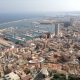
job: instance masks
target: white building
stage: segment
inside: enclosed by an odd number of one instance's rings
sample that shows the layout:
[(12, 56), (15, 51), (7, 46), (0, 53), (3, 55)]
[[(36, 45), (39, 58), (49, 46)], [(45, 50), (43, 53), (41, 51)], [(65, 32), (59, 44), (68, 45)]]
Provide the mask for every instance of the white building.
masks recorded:
[[(10, 73), (4, 76), (5, 79), (8, 80), (20, 80), (20, 77), (16, 74), (13, 72)], [(4, 80), (3, 78), (2, 80)]]

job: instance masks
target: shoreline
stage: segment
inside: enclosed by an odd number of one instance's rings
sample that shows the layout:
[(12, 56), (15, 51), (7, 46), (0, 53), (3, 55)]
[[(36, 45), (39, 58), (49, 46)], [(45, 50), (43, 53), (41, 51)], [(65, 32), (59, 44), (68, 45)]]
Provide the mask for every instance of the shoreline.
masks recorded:
[(26, 18), (22, 19), (14, 20), (7, 22), (0, 23), (0, 25), (6, 24), (14, 22), (19, 22), (25, 20), (23, 21), (27, 20), (31, 20), (35, 19), (33, 20), (38, 19), (42, 19), (42, 17), (39, 18), (39, 17), (35, 18), (28, 18), (24, 19)]

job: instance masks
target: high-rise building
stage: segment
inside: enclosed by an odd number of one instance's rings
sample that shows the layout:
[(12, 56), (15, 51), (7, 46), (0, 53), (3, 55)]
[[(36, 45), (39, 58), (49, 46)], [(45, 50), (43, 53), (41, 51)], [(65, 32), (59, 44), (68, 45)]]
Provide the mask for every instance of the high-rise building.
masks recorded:
[(55, 26), (55, 36), (58, 36), (59, 34), (59, 30), (60, 24), (56, 23)]

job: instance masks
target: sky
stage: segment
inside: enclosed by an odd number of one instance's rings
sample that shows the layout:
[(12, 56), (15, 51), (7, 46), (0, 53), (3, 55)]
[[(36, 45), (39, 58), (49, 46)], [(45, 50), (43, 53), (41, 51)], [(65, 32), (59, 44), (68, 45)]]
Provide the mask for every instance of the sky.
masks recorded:
[(80, 0), (0, 0), (0, 13), (38, 13), (53, 12), (57, 12), (72, 11), (80, 11)]

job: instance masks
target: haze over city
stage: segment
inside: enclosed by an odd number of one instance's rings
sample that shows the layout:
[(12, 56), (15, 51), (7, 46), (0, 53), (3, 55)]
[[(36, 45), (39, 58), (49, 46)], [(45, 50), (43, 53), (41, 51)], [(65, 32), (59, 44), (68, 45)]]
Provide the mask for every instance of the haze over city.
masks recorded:
[(0, 0), (0, 80), (80, 80), (80, 0)]

